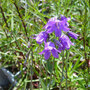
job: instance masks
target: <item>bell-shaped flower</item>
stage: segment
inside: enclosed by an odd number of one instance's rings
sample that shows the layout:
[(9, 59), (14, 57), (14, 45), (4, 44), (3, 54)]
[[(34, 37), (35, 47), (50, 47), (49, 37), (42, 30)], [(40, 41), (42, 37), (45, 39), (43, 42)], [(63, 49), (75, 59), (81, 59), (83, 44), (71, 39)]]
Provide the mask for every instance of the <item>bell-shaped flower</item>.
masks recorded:
[(69, 36), (75, 39), (78, 39), (76, 38), (80, 35), (74, 33), (70, 31), (68, 33)]
[(71, 17), (67, 18), (63, 15), (62, 14), (60, 20), (65, 20), (66, 22), (72, 19), (70, 18)]
[(59, 50), (63, 50), (68, 49), (66, 50), (70, 49), (71, 44), (72, 45), (74, 45), (70, 40), (68, 36), (64, 35), (62, 35), (59, 39), (60, 43), (61, 41), (62, 46), (59, 47)]
[(46, 33), (50, 33), (55, 32), (55, 35), (58, 37), (62, 36), (61, 35), (61, 31), (59, 25), (60, 20), (56, 20), (58, 19), (55, 17), (50, 19), (49, 20), (45, 26), (43, 28), (48, 32)]
[(58, 46), (58, 50), (61, 52), (63, 50), (64, 50), (63, 46), (59, 40), (53, 39), (55, 40), (53, 40), (56, 45)]
[(49, 58), (52, 52), (52, 55), (56, 58), (60, 57), (58, 55), (58, 51), (60, 54), (60, 51), (56, 49), (54, 43), (52, 42), (48, 42), (44, 44), (46, 45), (45, 46), (43, 51), (38, 54), (41, 54), (39, 55), (44, 54), (44, 56), (46, 60), (49, 59)]
[(61, 20), (57, 19), (57, 17), (56, 17), (49, 19), (49, 20), (45, 26), (43, 28), (45, 29), (47, 33), (50, 33), (55, 32), (56, 37), (60, 37), (62, 33), (61, 29), (62, 30), (66, 32), (68, 32), (70, 29), (67, 27), (69, 26), (66, 19), (59, 19)]
[(66, 32), (67, 32), (71, 29), (68, 28), (69, 24), (68, 21), (71, 19), (69, 18), (64, 17), (66, 16), (61, 16), (60, 21), (61, 21), (60, 25), (61, 29), (62, 30)]
[(47, 41), (48, 35), (45, 31), (43, 31), (39, 33), (35, 38), (38, 44), (40, 44), (44, 41), (45, 43)]

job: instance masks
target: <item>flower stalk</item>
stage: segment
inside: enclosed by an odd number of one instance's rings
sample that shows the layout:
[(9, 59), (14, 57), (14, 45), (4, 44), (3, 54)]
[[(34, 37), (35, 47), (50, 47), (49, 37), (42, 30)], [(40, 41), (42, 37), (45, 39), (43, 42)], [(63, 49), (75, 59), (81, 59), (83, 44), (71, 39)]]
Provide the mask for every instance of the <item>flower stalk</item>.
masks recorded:
[(24, 26), (25, 33), (27, 37), (28, 41), (29, 41), (28, 35), (27, 32), (26, 25), (23, 19), (21, 13), (20, 15), (19, 9), (16, 3), (14, 1), (14, 4), (18, 13), (19, 16), (22, 22), (23, 28)]

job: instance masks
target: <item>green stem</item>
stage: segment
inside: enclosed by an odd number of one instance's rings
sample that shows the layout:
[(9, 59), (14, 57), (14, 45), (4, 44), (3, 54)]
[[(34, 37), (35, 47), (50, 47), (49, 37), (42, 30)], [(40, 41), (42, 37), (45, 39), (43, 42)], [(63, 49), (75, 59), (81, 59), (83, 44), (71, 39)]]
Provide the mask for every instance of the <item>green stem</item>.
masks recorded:
[(64, 69), (64, 51), (62, 51), (62, 75), (61, 79), (60, 86), (59, 90), (62, 90), (61, 86), (63, 79), (64, 73), (63, 75)]
[[(3, 19), (5, 23), (7, 28), (9, 28), (7, 21), (7, 19), (6, 19), (2, 8), (0, 4), (0, 6), (1, 11), (3, 18)], [(5, 30), (3, 29), (7, 38), (8, 38), (8, 36)]]
[[(26, 30), (26, 25), (23, 19), (18, 7), (16, 3), (14, 1), (14, 4), (18, 13), (18, 15), (20, 18), (25, 31), (26, 37), (27, 35), (28, 37), (27, 28)], [(29, 39), (27, 36), (28, 42), (29, 40)]]
[[(41, 76), (41, 72), (42, 68), (41, 64), (42, 66), (42, 57), (41, 55), (40, 62), (40, 68), (39, 79), (39, 90), (40, 90), (41, 82), (40, 83)], [(39, 49), (40, 51), (41, 46), (40, 44)]]
[(33, 90), (33, 86), (32, 82), (33, 78), (33, 51), (32, 46), (33, 48), (32, 42), (31, 40), (31, 82), (30, 87), (31, 89), (29, 90)]
[(67, 90), (67, 77), (68, 79), (67, 75), (68, 63), (69, 51), (66, 50), (66, 89), (64, 90)]
[[(49, 90), (50, 90), (52, 81), (52, 77), (54, 68), (54, 63), (55, 59), (54, 57), (53, 62), (51, 69), (52, 67), (50, 75), (50, 81)], [(49, 60), (49, 62), (50, 62), (50, 61)], [(52, 62), (51, 61), (51, 63), (52, 63)]]
[(46, 87), (48, 83), (47, 79), (48, 75), (47, 77), (48, 72), (47, 69), (48, 71), (48, 66), (46, 62)]

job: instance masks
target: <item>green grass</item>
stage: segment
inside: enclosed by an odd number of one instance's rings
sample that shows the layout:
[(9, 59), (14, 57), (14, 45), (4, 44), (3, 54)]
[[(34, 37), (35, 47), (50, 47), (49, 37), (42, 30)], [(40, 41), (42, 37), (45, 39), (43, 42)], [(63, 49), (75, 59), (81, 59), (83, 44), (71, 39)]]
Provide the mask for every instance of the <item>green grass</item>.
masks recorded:
[[(26, 90), (26, 88), (32, 90), (57, 90), (54, 88), (58, 88), (60, 90), (89, 90), (88, 84), (89, 85), (90, 85), (89, 78), (89, 50), (89, 35), (90, 25), (89, 18), (90, 20), (89, 8), (90, 10), (89, 0), (41, 0), (43, 1), (37, 0), (1, 0), (0, 3), (0, 68), (4, 67), (11, 71), (14, 74), (19, 71), (21, 70), (20, 78), (19, 77), (18, 82), (14, 89), (22, 90), (22, 89)], [(63, 15), (67, 17), (71, 17), (71, 21), (69, 22), (71, 30), (76, 33), (80, 35), (79, 36), (77, 40), (72, 39), (71, 41), (75, 43), (75, 46), (72, 46), (69, 51), (65, 51), (64, 54), (62, 52), (59, 56), (59, 59), (54, 59), (56, 58), (50, 57), (49, 61), (44, 60), (44, 56), (40, 56), (38, 53), (43, 50), (43, 45), (39, 46), (34, 39), (31, 38), (33, 34), (37, 34), (42, 31), (43, 31), (43, 27), (47, 22), (49, 18), (56, 16), (61, 16), (59, 15)], [(30, 43), (30, 47), (28, 49), (28, 47), (29, 42)], [(27, 68), (23, 71), (22, 70), (25, 67)], [(27, 54), (30, 49), (30, 51), (28, 55)], [(25, 59), (26, 61), (25, 65), (24, 64)], [(26, 59), (26, 55), (28, 56)]]

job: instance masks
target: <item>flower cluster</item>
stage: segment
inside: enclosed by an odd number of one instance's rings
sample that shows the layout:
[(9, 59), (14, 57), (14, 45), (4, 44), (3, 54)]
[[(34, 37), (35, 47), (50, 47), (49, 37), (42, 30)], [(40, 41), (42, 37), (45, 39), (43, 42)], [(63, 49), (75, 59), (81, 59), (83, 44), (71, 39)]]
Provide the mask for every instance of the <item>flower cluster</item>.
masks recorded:
[[(56, 58), (60, 57), (58, 56), (58, 52), (59, 53), (63, 50), (68, 49), (66, 50), (70, 49), (70, 46), (73, 45), (74, 45), (70, 40), (68, 36), (73, 37), (71, 38), (77, 39), (78, 35), (79, 34), (76, 34), (70, 31), (68, 20), (70, 20), (70, 18), (66, 18), (65, 16), (61, 16), (61, 18), (59, 19), (56, 17), (49, 19), (49, 20), (45, 26), (42, 28), (46, 30), (41, 32), (35, 37), (35, 38), (38, 44), (42, 44), (40, 43), (44, 42), (45, 46), (43, 51), (38, 54), (41, 54), (39, 55), (44, 54), (44, 56), (46, 60), (49, 59), (49, 58), (52, 52), (52, 55)], [(54, 32), (56, 37), (58, 37), (58, 40), (54, 39), (53, 38), (54, 43), (50, 41), (50, 35), (53, 31)], [(56, 45), (58, 46), (57, 50), (55, 46)], [(64, 33), (65, 31), (67, 34), (66, 36)]]

